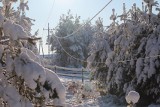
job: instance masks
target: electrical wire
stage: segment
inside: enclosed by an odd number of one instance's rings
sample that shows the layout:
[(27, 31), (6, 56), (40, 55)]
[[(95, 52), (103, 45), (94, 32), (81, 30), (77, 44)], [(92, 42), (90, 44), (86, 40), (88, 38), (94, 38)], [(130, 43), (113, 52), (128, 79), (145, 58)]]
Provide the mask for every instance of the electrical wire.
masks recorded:
[[(110, 0), (105, 6), (92, 17), (88, 22), (77, 29), (76, 31), (69, 35), (64, 37), (59, 37), (55, 35), (53, 35), (57, 40), (60, 46), (65, 53), (72, 58), (78, 61), (84, 62), (88, 63), (89, 61), (87, 61), (77, 58), (73, 56), (65, 50), (59, 40), (60, 39), (68, 38), (69, 37), (73, 35), (79, 31), (81, 29), (87, 24), (89, 23), (97, 16), (110, 4), (113, 0)], [(95, 62), (98, 63), (106, 63), (104, 62)], [(91, 63), (92, 62), (90, 62), (90, 63)]]
[[(94, 18), (102, 12), (113, 0), (110, 0), (105, 6), (92, 17), (88, 22), (77, 29), (76, 31), (69, 35), (64, 37), (59, 37), (55, 35), (53, 35), (57, 38), (67, 38), (75, 34), (87, 24), (91, 22)], [(54, 0), (52, 6), (52, 7), (50, 11), (50, 13), (44, 26), (45, 26), (49, 19), (51, 15), (55, 2), (55, 0)], [(66, 53), (68, 53), (69, 56), (77, 60), (78, 60), (78, 58), (76, 58), (71, 55), (66, 51), (64, 50), (66, 49), (62, 48)], [(42, 36), (44, 32), (45, 31), (42, 31)], [(58, 39), (59, 43), (60, 44), (61, 44), (59, 40)], [(61, 46), (63, 47), (62, 44)], [(79, 60), (80, 60), (81, 59), (79, 59)]]
[[(93, 62), (80, 59), (73, 56), (65, 50), (61, 43), (60, 42), (58, 37), (57, 40), (60, 46), (65, 53), (72, 58), (79, 61), (87, 63), (93, 63), (102, 64), (106, 64), (106, 62), (97, 62), (95, 61)], [(143, 58), (140, 57), (138, 58), (127, 60), (119, 60), (115, 62), (111, 62), (114, 63), (118, 63), (116, 62), (120, 63), (124, 63), (132, 61), (137, 61), (139, 59), (146, 59), (153, 58), (160, 57), (160, 54), (152, 56), (147, 56)], [(147, 36), (149, 33), (148, 31)], [(55, 36), (54, 34), (53, 36)]]
[[(55, 4), (55, 0), (54, 0), (52, 4), (52, 6), (49, 13), (47, 18), (44, 24), (43, 28), (45, 27), (47, 23), (50, 18)], [(42, 31), (42, 36), (44, 32), (44, 31), (43, 29)]]
[[(100, 64), (104, 64), (107, 62), (98, 62), (94, 61), (94, 62), (83, 60), (75, 57), (66, 51), (63, 47), (58, 38), (57, 39), (57, 40), (60, 46), (65, 53), (72, 58), (78, 61), (84, 62), (87, 63), (95, 63)], [(121, 60), (114, 62), (111, 63), (118, 63), (116, 62), (120, 63), (123, 63), (133, 61), (135, 61), (139, 59), (146, 59), (153, 58), (160, 57), (160, 54), (152, 56), (148, 56), (143, 58), (138, 58), (127, 60)]]
[[(50, 18), (53, 11), (54, 6), (55, 4), (55, 0), (54, 0), (52, 4), (52, 6), (49, 13), (47, 18), (44, 24), (43, 29), (45, 27), (47, 23)], [(42, 30), (41, 37), (42, 38), (43, 38), (44, 30)], [(42, 42), (42, 52), (44, 58), (43, 44)]]
[(74, 35), (75, 34), (80, 30), (86, 25), (89, 23), (97, 16), (110, 4), (113, 0), (110, 0), (105, 6), (92, 17), (88, 22), (81, 26), (75, 31), (72, 33), (68, 35), (63, 37), (59, 37), (55, 35), (53, 35), (57, 38), (62, 39), (67, 38)]
[(64, 52), (69, 56), (74, 59), (78, 61), (85, 62), (89, 62), (75, 57), (68, 53), (63, 47), (58, 38), (56, 38), (58, 42), (58, 43)]
[[(79, 30), (83, 28), (86, 24), (91, 22), (94, 18), (102, 12), (113, 0), (111, 0), (99, 11), (85, 24), (77, 29), (76, 31), (69, 35), (64, 37), (59, 37), (54, 35), (52, 36), (56, 37), (59, 44), (63, 51), (69, 56), (74, 59), (78, 61), (90, 63), (92, 63), (92, 62), (80, 59), (73, 56), (66, 51), (63, 47), (59, 40), (59, 39), (63, 39), (71, 36), (78, 32)], [(153, 56), (149, 56), (142, 58), (127, 60), (123, 60), (115, 61), (119, 63), (122, 62), (127, 62), (140, 59), (146, 59), (160, 57), (159, 53), (158, 55)], [(56, 0), (54, 0), (50, 13), (50, 14), (47, 20), (49, 20), (49, 18), (53, 9), (55, 1)], [(104, 62), (93, 62), (96, 63), (106, 63)]]
[(46, 25), (48, 22), (48, 21), (50, 18), (52, 14), (55, 3), (55, 0), (53, 0), (53, 3), (51, 8), (47, 19), (44, 25), (45, 27)]

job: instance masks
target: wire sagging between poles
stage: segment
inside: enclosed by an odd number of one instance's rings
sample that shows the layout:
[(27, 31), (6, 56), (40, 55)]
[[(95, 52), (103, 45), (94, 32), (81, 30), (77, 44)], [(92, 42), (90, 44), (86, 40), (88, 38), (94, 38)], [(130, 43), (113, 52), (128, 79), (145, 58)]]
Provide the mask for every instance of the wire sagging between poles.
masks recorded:
[[(68, 36), (63, 37), (59, 37), (55, 35), (52, 35), (57, 39), (58, 43), (62, 49), (67, 55), (76, 60), (79, 61), (88, 63), (89, 61), (86, 61), (75, 57), (66, 51), (63, 47), (59, 40), (60, 39), (68, 38), (69, 37), (75, 34), (87, 24), (91, 22), (94, 18), (102, 12), (113, 0), (110, 0), (105, 6), (92, 17), (88, 22), (80, 27), (74, 32), (73, 33), (68, 35)], [(95, 62), (98, 63), (106, 63), (104, 62)], [(90, 62), (90, 63), (91, 63), (92, 62)]]
[[(80, 59), (75, 57), (67, 52), (63, 47), (58, 38), (57, 39), (57, 40), (60, 46), (65, 53), (72, 58), (78, 61), (84, 62), (87, 63), (95, 63), (104, 64), (107, 62), (99, 62), (95, 61), (93, 62), (85, 60)], [(146, 59), (153, 58), (160, 57), (160, 54), (152, 56), (147, 56), (143, 58), (140, 57), (138, 58), (127, 60), (119, 60), (115, 62), (111, 62), (114, 63), (123, 63), (133, 61), (137, 61), (139, 59)]]
[(75, 31), (72, 33), (68, 35), (63, 37), (59, 37), (55, 35), (53, 36), (60, 39), (62, 39), (67, 38), (74, 35), (75, 34), (80, 30), (86, 25), (89, 23), (97, 16), (110, 4), (113, 0), (110, 0), (105, 6), (92, 17), (88, 22), (81, 26)]

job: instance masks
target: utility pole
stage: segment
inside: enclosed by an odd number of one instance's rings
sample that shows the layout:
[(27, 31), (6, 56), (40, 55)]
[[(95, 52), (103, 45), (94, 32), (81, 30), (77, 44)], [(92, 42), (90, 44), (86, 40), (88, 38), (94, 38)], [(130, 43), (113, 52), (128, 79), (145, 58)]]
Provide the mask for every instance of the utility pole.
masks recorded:
[(48, 22), (48, 29), (44, 29), (43, 27), (43, 30), (48, 30), (48, 35), (47, 40), (48, 44), (47, 42), (48, 46), (48, 56), (50, 53), (50, 45), (49, 45), (50, 33), (49, 35), (50, 31), (54, 30), (52, 29), (50, 29), (49, 24)]

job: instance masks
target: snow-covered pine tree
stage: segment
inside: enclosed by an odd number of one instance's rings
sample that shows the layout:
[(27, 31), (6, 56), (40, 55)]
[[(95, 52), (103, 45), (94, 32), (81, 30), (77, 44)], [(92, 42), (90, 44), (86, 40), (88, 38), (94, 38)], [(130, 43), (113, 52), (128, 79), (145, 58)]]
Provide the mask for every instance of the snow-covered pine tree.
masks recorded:
[(13, 10), (12, 5), (12, 4), (17, 2), (17, 0), (1, 0), (2, 5), (0, 8), (0, 100), (4, 103), (0, 103), (0, 106), (4, 106), (8, 105), (10, 107), (30, 107), (39, 106), (44, 107), (47, 102), (51, 100), (53, 105), (61, 106), (65, 106), (65, 89), (58, 77), (54, 72), (43, 67), (39, 58), (32, 50), (36, 49), (35, 41), (34, 43), (35, 38), (32, 38), (30, 32), (32, 23), (32, 19), (28, 18), (29, 17), (24, 16), (25, 12), (25, 8), (27, 8), (28, 10), (27, 2), (24, 2), (24, 0), (21, 0), (20, 5), (18, 10)]
[(109, 38), (108, 33), (107, 35), (104, 29), (103, 22), (104, 21), (100, 18), (96, 21), (95, 32), (93, 36), (93, 40), (90, 44), (89, 48), (90, 48), (89, 56), (87, 60), (88, 64), (87, 67), (90, 68), (91, 68), (91, 79), (98, 79), (98, 80), (100, 84), (97, 85), (99, 85), (103, 84), (102, 81), (107, 81), (105, 80), (106, 74), (106, 69), (103, 69), (106, 67), (105, 62), (108, 56), (108, 53), (111, 51), (109, 43)]
[[(89, 43), (90, 39), (91, 41), (92, 32), (93, 34), (92, 28), (90, 23), (86, 24), (83, 28), (84, 29), (79, 29), (82, 25), (80, 22), (80, 16), (75, 16), (74, 18), (70, 11), (69, 11), (67, 15), (65, 15), (63, 14), (60, 19), (58, 26), (56, 29), (55, 34), (51, 37), (51, 41), (50, 42), (52, 46), (52, 51), (55, 51), (56, 55), (56, 60), (53, 62), (59, 62), (54, 64), (56, 64), (62, 66), (70, 66), (77, 67), (82, 66), (82, 65), (81, 60), (83, 60), (85, 60), (87, 56), (88, 50), (86, 47), (88, 47)], [(65, 36), (69, 36), (70, 37), (66, 37), (65, 39)], [(64, 37), (64, 38), (60, 38), (62, 37)], [(82, 59), (80, 60), (77, 59)], [(57, 38), (58, 36), (59, 38)], [(60, 41), (60, 45), (59, 43)], [(77, 33), (74, 33), (75, 32)], [(71, 34), (73, 35), (70, 35)], [(74, 57), (76, 58), (73, 58)]]
[(90, 42), (92, 41), (93, 37), (93, 35), (95, 31), (93, 27), (89, 21), (88, 23), (88, 20), (84, 22), (80, 25), (84, 27), (83, 28), (79, 30), (77, 37), (78, 35), (77, 40), (78, 38), (77, 42), (78, 41), (80, 46), (81, 46), (83, 54), (83, 60), (85, 61), (81, 61), (82, 66), (85, 67), (86, 67), (87, 62), (85, 62), (87, 59), (89, 55), (88, 54), (90, 49), (89, 48)]
[[(140, 8), (136, 7), (136, 3), (132, 6), (134, 7), (127, 12), (124, 12), (128, 14), (126, 18), (122, 17), (125, 15), (120, 15), (121, 19), (126, 20), (116, 27), (116, 31), (115, 29), (110, 29), (106, 32), (109, 34), (109, 37), (116, 37), (108, 40), (112, 41), (111, 43), (112, 51), (105, 56), (109, 56), (106, 60), (106, 67), (103, 68), (104, 73), (106, 79), (103, 79), (102, 83), (104, 83), (109, 93), (114, 94), (120, 97), (124, 97), (129, 91), (133, 90), (137, 91), (140, 95), (139, 105), (141, 106), (150, 104), (151, 103), (160, 103), (160, 84), (159, 86), (160, 80), (160, 74), (159, 70), (160, 66), (160, 62), (159, 58), (160, 50), (159, 46), (160, 44), (160, 21), (159, 12), (158, 15), (157, 15), (152, 12), (151, 9), (154, 5), (152, 4), (158, 4), (152, 0), (151, 4), (149, 4), (150, 2), (146, 4), (146, 8), (148, 8), (149, 12), (145, 11), (144, 10), (143, 5), (142, 7), (142, 11)], [(98, 53), (94, 55), (98, 58), (102, 57)], [(101, 80), (101, 77), (98, 76), (94, 79), (98, 80)], [(96, 70), (95, 69), (96, 74), (98, 74), (102, 71)], [(89, 66), (91, 67), (91, 69), (95, 67)], [(130, 18), (127, 17), (130, 15)], [(159, 10), (158, 7), (157, 10)]]
[(75, 67), (77, 65), (77, 61), (76, 60), (71, 58), (67, 53), (68, 53), (76, 57), (80, 57), (79, 58), (83, 57), (83, 53), (81, 57), (82, 50), (78, 43), (77, 44), (76, 37), (77, 33), (72, 36), (71, 36), (67, 38), (61, 39), (54, 37), (56, 36), (60, 37), (64, 37), (74, 32), (79, 26), (79, 18), (81, 17), (78, 17), (74, 18), (72, 14), (71, 16), (70, 9), (66, 16), (63, 14), (60, 19), (58, 26), (58, 27), (53, 35), (51, 40), (52, 50), (55, 50), (56, 52), (56, 61), (54, 61), (59, 63), (56, 63), (57, 65), (66, 66), (73, 64), (74, 65), (75, 63)]

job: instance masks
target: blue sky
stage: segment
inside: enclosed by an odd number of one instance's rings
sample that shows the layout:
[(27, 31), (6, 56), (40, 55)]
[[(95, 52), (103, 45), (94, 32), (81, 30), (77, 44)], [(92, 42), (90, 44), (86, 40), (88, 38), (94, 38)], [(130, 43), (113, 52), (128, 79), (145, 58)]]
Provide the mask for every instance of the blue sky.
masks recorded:
[[(67, 13), (70, 8), (72, 14), (75, 15), (81, 16), (81, 20), (85, 20), (92, 17), (103, 7), (111, 0), (55, 0), (55, 3), (54, 0), (29, 0), (29, 5), (30, 9), (28, 13), (27, 11), (27, 16), (36, 20), (34, 24), (35, 24), (32, 28), (32, 33), (34, 33), (38, 28), (39, 30), (39, 36), (42, 36), (43, 38), (43, 42), (45, 45), (46, 41), (47, 31), (43, 31), (43, 28), (47, 28), (47, 24), (49, 21), (50, 25), (50, 28), (53, 28), (58, 24), (60, 16)], [(104, 22), (104, 25), (109, 25), (110, 23), (111, 22), (109, 18), (112, 12), (112, 9), (115, 8), (117, 14), (121, 14), (123, 10), (123, 3), (126, 3), (126, 8), (131, 8), (131, 7), (135, 2), (141, 9), (141, 6), (142, 0), (113, 0), (109, 6), (104, 9), (95, 19), (92, 23), (94, 24), (95, 20), (99, 17), (102, 17)], [(48, 47), (44, 46), (45, 53), (47, 53), (47, 48)], [(54, 6), (53, 6), (53, 2), (54, 2)], [(53, 7), (52, 9), (52, 5)]]

